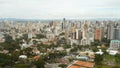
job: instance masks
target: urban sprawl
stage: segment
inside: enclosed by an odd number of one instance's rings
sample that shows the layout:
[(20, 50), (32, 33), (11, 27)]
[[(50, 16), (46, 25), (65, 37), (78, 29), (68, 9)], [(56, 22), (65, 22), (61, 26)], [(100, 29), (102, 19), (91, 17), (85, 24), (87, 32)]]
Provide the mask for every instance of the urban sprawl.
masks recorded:
[(0, 68), (120, 68), (120, 20), (114, 20), (110, 19), (102, 20), (89, 20), (85, 19), (77, 20), (73, 20), (65, 19), (66, 18), (59, 20), (11, 20), (3, 19), (5, 20), (0, 20)]

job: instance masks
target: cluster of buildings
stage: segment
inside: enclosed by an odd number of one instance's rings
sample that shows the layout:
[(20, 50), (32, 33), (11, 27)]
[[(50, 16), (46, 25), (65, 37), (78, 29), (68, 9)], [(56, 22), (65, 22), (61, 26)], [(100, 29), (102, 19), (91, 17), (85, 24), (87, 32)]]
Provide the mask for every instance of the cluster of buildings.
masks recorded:
[[(32, 54), (38, 55), (34, 58), (40, 58), (41, 53), (42, 54), (46, 54), (47, 53), (42, 53), (42, 51), (38, 50), (37, 46), (38, 45), (33, 43), (44, 44), (48, 44), (46, 45), (55, 44), (59, 45), (61, 44), (78, 45), (84, 45), (82, 46), (91, 45), (93, 44), (90, 44), (96, 40), (100, 41), (102, 44), (103, 39), (111, 40), (110, 41), (110, 46), (107, 50), (108, 53), (109, 51), (109, 54), (114, 55), (117, 53), (120, 48), (120, 20), (96, 20), (66, 20), (65, 18), (62, 20), (49, 20), (37, 21), (17, 21), (1, 20), (0, 23), (0, 43), (5, 41), (5, 37), (4, 39), (5, 34), (7, 34), (11, 36), (13, 40), (16, 40), (18, 38), (24, 37), (25, 34), (27, 36), (27, 40), (25, 39), (23, 39), (21, 44), (20, 45), (22, 51), (24, 49), (30, 47), (32, 48)], [(94, 58), (94, 54), (98, 54), (102, 55), (103, 53), (101, 49), (98, 49), (100, 50), (96, 52), (90, 51), (88, 52), (87, 50), (84, 52), (81, 51), (75, 58), (80, 61), (76, 61), (69, 66), (67, 67), (70, 68), (92, 68), (94, 67), (94, 63), (93, 63), (95, 56)], [(44, 52), (44, 50), (48, 52), (57, 51), (64, 51), (64, 48), (60, 46), (61, 47), (55, 47), (54, 49), (50, 48), (43, 49)], [(20, 55), (19, 58), (27, 58), (27, 56), (25, 55)], [(0, 52), (8, 53), (8, 52), (4, 50)], [(81, 61), (83, 60), (89, 61), (87, 62)], [(70, 51), (70, 48), (69, 50), (67, 53), (71, 52)], [(42, 37), (43, 36), (45, 37)], [(67, 49), (66, 50), (67, 52)]]
[[(91, 45), (91, 42), (94, 42), (94, 40), (99, 40), (100, 41), (104, 38), (108, 38), (109, 40), (107, 33), (108, 35), (108, 29), (110, 28), (107, 28), (107, 24), (108, 26), (110, 21), (109, 20), (107, 21), (102, 21), (88, 20), (73, 21), (68, 21), (64, 19), (62, 23), (62, 29), (65, 33), (65, 37), (69, 42), (67, 43), (73, 45), (74, 43), (78, 45)], [(112, 21), (113, 23), (117, 21)]]
[[(75, 44), (80, 45), (91, 45), (91, 42), (95, 42), (93, 41), (97, 40), (101, 41), (104, 38), (106, 38), (110, 40), (111, 40), (110, 47), (109, 49), (119, 49), (120, 47), (119, 43), (120, 37), (120, 24), (119, 20), (113, 21), (115, 20), (97, 20), (99, 21), (93, 20), (66, 20), (65, 18), (62, 20), (52, 20), (48, 21), (50, 20), (45, 21), (47, 20), (41, 21), (10, 21), (4, 20), (0, 21), (0, 42), (4, 42), (3, 35), (1, 35), (5, 33), (10, 35), (14, 39), (19, 38), (23, 36), (23, 34), (27, 34), (29, 39), (30, 38), (36, 37), (36, 34), (42, 34), (47, 37), (43, 39), (42, 40), (41, 38), (42, 42), (46, 43), (51, 42), (56, 44), (60, 39), (64, 38), (66, 39), (66, 43), (71, 45)], [(59, 35), (62, 33), (64, 33), (64, 35)]]
[(120, 28), (119, 23), (113, 23), (111, 24), (110, 24), (106, 27), (110, 28), (108, 30), (108, 39), (110, 39), (111, 40), (110, 45), (109, 51), (110, 50), (115, 50), (120, 49)]

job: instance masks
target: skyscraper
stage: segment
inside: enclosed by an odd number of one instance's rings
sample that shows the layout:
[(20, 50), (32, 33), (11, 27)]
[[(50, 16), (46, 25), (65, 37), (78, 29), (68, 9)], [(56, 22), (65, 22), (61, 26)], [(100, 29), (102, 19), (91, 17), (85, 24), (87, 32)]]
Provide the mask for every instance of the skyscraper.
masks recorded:
[(89, 35), (88, 24), (84, 22), (83, 26), (82, 33), (81, 45), (90, 45), (90, 40)]
[(62, 29), (63, 31), (66, 27), (66, 20), (67, 19), (63, 18), (62, 25)]
[(76, 29), (76, 39), (81, 40), (82, 38), (82, 31), (80, 29)]
[(107, 39), (113, 39), (113, 30), (114, 26), (112, 24), (108, 24), (107, 27)]
[(108, 27), (108, 32), (107, 35), (108, 33), (107, 37), (108, 39), (115, 40), (120, 40), (120, 28), (119, 28), (117, 23), (113, 24), (115, 25), (110, 25), (106, 26)]
[(113, 39), (116, 40), (120, 40), (120, 28), (113, 28)]
[(95, 39), (101, 41), (102, 35), (102, 30), (100, 28), (96, 28), (95, 33)]

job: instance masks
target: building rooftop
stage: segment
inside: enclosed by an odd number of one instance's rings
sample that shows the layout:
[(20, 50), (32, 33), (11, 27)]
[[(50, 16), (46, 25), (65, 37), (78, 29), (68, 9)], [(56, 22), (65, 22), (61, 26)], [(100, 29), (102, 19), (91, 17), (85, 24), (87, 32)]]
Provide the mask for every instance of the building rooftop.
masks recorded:
[(84, 68), (82, 67), (89, 68), (93, 68), (94, 67), (94, 63), (90, 62), (81, 61), (77, 61), (70, 66), (67, 68)]
[(110, 40), (113, 42), (120, 42), (120, 40)]
[(95, 63), (90, 62), (78, 61), (74, 64), (80, 65), (82, 68), (82, 66), (85, 67), (92, 68), (94, 64)]
[(41, 57), (39, 56), (34, 56), (33, 59), (35, 60), (37, 60)]
[(80, 66), (72, 65), (68, 68), (80, 68)]

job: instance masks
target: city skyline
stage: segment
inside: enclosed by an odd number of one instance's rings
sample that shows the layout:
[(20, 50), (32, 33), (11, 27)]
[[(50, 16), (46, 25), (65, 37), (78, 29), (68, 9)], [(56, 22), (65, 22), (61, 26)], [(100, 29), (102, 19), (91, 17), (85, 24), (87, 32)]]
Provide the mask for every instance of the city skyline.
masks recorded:
[(11, 0), (13, 1), (9, 0), (0, 0), (0, 18), (17, 18), (34, 19), (51, 19), (55, 18), (53, 19), (65, 18), (63, 17), (68, 18), (75, 18), (73, 19), (80, 18), (119, 18), (120, 16), (120, 7), (119, 9), (120, 5), (119, 3), (120, 1), (118, 0), (50, 0), (52, 1), (46, 0)]

